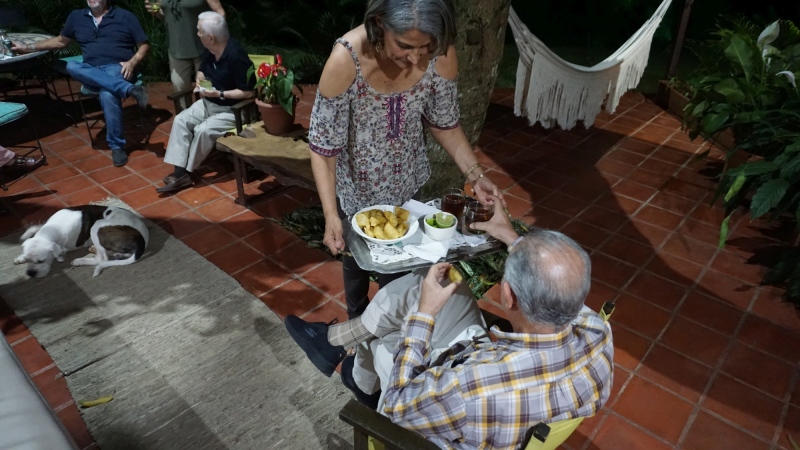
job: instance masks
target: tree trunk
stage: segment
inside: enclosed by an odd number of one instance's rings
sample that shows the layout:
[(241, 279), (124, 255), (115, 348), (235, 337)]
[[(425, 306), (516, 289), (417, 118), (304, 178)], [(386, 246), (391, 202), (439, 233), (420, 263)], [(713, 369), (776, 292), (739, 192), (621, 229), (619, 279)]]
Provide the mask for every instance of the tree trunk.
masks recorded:
[[(503, 52), (510, 0), (457, 0), (453, 2), (456, 8), (458, 36), (456, 42), (457, 54), (459, 62), (458, 87), (461, 118), (460, 123), (471, 144), (475, 144), (482, 128), (497, 74), (497, 69), (502, 57)], [(437, 198), (446, 189), (464, 185), (464, 176), (452, 159), (428, 133), (427, 138), (427, 152), (431, 165), (432, 176), (421, 189), (419, 197), (423, 199)]]

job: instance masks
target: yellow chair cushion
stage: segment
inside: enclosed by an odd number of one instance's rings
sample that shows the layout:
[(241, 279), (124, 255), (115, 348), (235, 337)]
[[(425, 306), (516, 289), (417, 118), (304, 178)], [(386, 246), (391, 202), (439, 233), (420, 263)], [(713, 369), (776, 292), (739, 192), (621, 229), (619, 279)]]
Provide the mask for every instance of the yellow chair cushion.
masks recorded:
[(578, 417), (578, 418), (549, 423), (550, 431), (545, 442), (542, 442), (532, 436), (524, 450), (555, 450), (574, 432), (583, 420), (585, 417)]
[(276, 61), (274, 55), (253, 55), (249, 55), (249, 57), (253, 63), (256, 69), (263, 63), (274, 64)]

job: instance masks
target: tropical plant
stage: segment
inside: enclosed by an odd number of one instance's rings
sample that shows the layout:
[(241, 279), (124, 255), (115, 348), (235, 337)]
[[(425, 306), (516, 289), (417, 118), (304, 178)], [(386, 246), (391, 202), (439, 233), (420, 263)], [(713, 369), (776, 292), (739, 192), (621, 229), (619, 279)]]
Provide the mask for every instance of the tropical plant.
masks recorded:
[[(736, 145), (727, 153), (728, 164), (737, 152), (745, 151), (752, 155), (745, 163), (736, 167), (726, 164), (720, 179), (715, 200), (721, 197), (727, 216), (721, 225), (720, 246), (727, 240), (730, 217), (738, 207), (749, 206), (751, 220), (769, 214), (769, 219), (777, 221), (794, 221), (796, 228), (800, 222), (800, 95), (795, 78), (800, 74), (800, 30), (790, 21), (775, 21), (760, 33), (754, 25), (744, 20), (736, 20), (730, 28), (719, 28), (714, 39), (692, 47), (705, 65), (699, 77), (688, 80), (693, 94), (684, 111), (684, 125), (692, 139), (701, 136), (705, 139), (716, 138), (720, 133), (732, 132)], [(771, 284), (787, 283), (787, 297), (800, 304), (800, 252), (795, 241), (795, 248), (787, 249), (763, 280)]]
[(278, 103), (288, 114), (292, 115), (295, 101), (295, 97), (292, 91), (293, 87), (297, 87), (302, 94), (302, 87), (295, 84), (294, 73), (283, 65), (283, 61), (280, 54), (275, 55), (276, 62), (273, 64), (263, 63), (256, 69), (251, 66), (247, 73), (248, 78), (255, 72), (257, 80), (255, 88), (257, 98), (266, 103)]

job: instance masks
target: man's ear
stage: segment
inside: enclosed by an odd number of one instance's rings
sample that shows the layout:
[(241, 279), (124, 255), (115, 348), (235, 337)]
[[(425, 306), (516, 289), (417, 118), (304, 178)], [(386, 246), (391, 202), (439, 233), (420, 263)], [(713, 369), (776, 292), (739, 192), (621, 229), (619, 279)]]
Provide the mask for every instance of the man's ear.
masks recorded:
[(501, 301), (502, 305), (506, 310), (511, 311), (515, 311), (519, 309), (518, 301), (516, 294), (512, 290), (510, 284), (502, 279), (500, 288), (501, 290)]

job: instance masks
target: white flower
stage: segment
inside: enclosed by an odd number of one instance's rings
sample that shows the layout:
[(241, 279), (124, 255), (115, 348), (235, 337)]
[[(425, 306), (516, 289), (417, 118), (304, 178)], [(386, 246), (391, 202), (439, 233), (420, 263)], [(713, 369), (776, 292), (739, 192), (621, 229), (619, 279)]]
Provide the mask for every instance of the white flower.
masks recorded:
[(786, 70), (788, 71), (782, 71), (775, 74), (778, 75), (782, 75), (786, 76), (789, 80), (793, 87), (797, 88), (795, 79), (795, 75), (793, 72)]

